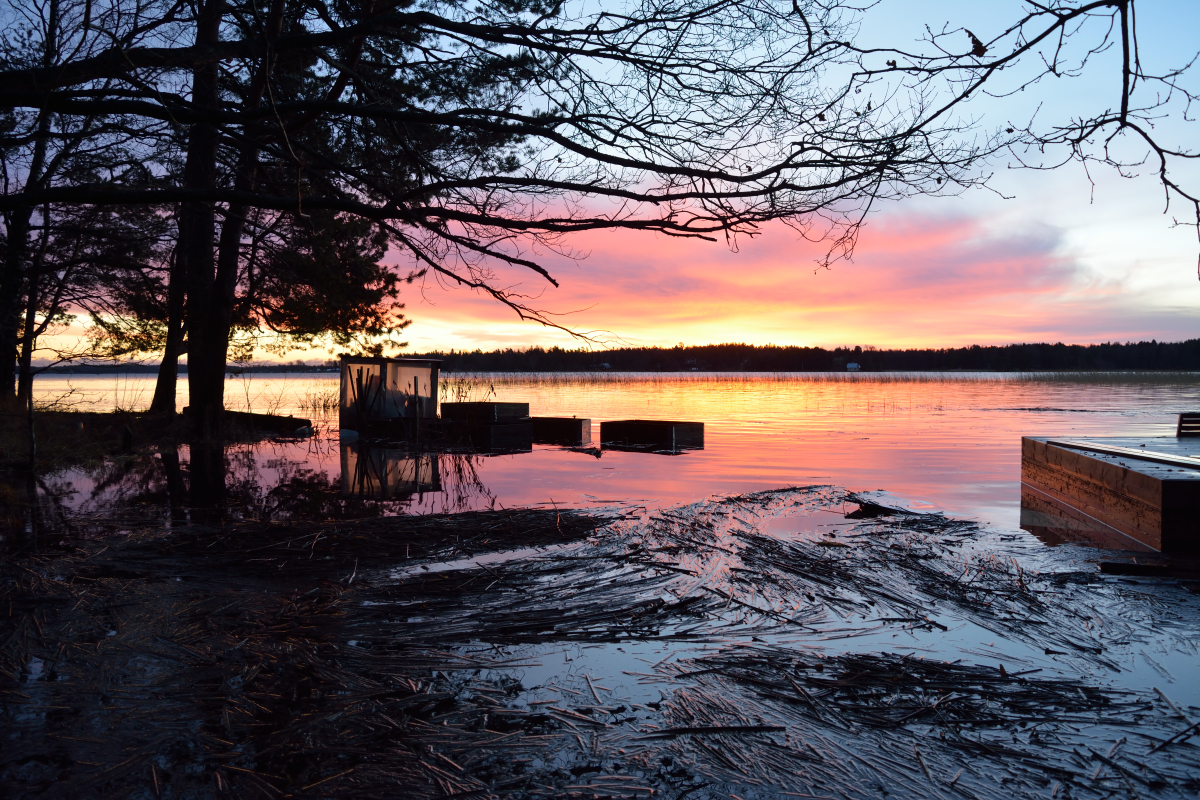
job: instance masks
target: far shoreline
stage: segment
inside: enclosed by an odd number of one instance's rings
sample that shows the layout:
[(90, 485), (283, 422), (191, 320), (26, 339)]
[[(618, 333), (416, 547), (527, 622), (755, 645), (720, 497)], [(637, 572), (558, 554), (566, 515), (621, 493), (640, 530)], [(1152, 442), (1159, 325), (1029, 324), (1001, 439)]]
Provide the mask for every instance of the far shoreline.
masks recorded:
[[(440, 359), (444, 374), (531, 373), (820, 373), (855, 372), (874, 373), (917, 372), (957, 373), (980, 372), (995, 373), (1200, 372), (1200, 338), (1177, 342), (1140, 341), (1087, 344), (1027, 343), (952, 348), (882, 349), (870, 346), (828, 348), (730, 343), (692, 346), (623, 348), (603, 350), (549, 348), (403, 353), (396, 357)], [(158, 374), (159, 364), (151, 362), (81, 362), (39, 368), (42, 374)], [(336, 358), (312, 363), (299, 359), (288, 362), (257, 362), (230, 363), (228, 374), (325, 373), (338, 371)], [(176, 374), (187, 375), (187, 364), (182, 363)]]

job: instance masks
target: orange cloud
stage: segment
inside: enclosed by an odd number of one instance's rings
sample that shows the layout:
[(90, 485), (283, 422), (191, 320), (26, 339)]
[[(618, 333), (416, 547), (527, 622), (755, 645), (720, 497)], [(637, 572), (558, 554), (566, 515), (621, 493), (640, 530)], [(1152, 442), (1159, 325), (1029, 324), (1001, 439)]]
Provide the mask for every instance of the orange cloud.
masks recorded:
[[(668, 345), (736, 342), (814, 345), (871, 344), (882, 347), (946, 346), (1045, 340), (1079, 342), (1149, 338), (1174, 339), (1198, 335), (1192, 312), (1200, 290), (1188, 285), (1192, 297), (1175, 297), (1176, 305), (1132, 292), (1123, 281), (1098, 278), (1067, 250), (1061, 230), (1040, 223), (1000, 224), (971, 217), (880, 216), (864, 229), (853, 261), (818, 268), (822, 245), (806, 242), (781, 224), (738, 242), (738, 247), (629, 232), (600, 232), (576, 237), (571, 244), (589, 255), (581, 260), (544, 259), (562, 288), (541, 287), (532, 275), (513, 277), (527, 292), (541, 292), (534, 305), (557, 312), (584, 309), (561, 318), (564, 324), (583, 330), (609, 330), (628, 343)], [(408, 304), (414, 322), (409, 335), (414, 349), (518, 347), (534, 344), (576, 346), (566, 335), (517, 321), (512, 313), (489, 299), (431, 284)]]

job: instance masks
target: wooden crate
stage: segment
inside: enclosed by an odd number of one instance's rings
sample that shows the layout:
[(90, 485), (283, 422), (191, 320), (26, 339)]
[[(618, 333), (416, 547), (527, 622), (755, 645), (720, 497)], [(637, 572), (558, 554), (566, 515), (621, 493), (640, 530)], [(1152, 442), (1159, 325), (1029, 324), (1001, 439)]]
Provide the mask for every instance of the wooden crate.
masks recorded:
[(443, 402), (441, 406), (441, 416), (443, 420), (472, 424), (489, 424), (513, 422), (527, 422), (529, 417), (529, 403), (493, 402)]

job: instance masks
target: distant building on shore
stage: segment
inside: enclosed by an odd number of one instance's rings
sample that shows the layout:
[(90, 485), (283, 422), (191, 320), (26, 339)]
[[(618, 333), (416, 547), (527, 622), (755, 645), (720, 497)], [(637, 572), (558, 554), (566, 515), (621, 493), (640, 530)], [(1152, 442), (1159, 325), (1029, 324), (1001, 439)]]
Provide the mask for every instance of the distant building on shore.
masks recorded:
[(847, 371), (858, 371), (861, 369), (860, 365), (856, 362), (849, 362), (846, 366)]

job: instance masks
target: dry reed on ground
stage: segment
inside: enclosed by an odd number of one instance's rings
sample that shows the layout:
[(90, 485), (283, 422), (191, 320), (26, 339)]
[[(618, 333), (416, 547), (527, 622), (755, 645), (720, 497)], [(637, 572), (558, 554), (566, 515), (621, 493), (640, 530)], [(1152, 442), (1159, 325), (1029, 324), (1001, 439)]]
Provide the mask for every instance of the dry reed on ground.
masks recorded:
[[(1141, 607), (1093, 572), (1038, 573), (981, 544), (978, 527), (932, 515), (904, 514), (845, 521), (835, 535), (765, 533), (766, 525), (840, 510), (844, 494), (826, 487), (733, 496), (610, 522), (556, 511), (494, 512), (435, 517), (318, 523), (195, 525), (16, 557), (5, 564), (0, 663), (6, 734), (0, 777), (11, 797), (53, 796), (68, 784), (76, 796), (384, 797), (402, 790), (410, 796), (613, 797), (776, 797), (785, 792), (847, 798), (886, 791), (890, 797), (1107, 797), (1118, 791), (1172, 797), (1198, 791), (1200, 748), (1187, 742), (1188, 713), (1159, 697), (1030, 666), (1018, 647), (1004, 655), (1007, 666), (880, 650), (870, 637), (969, 625), (1055, 659), (1046, 663), (1084, 674), (1109, 670), (1119, 643), (1164, 633), (1154, 627), (1189, 608)], [(655, 664), (628, 659), (620, 664), (658, 700), (618, 697), (590, 674), (636, 642), (677, 649)], [(521, 664), (561, 655), (566, 644), (575, 647), (578, 693), (523, 684)], [(557, 548), (499, 558), (499, 552), (537, 545)]]

